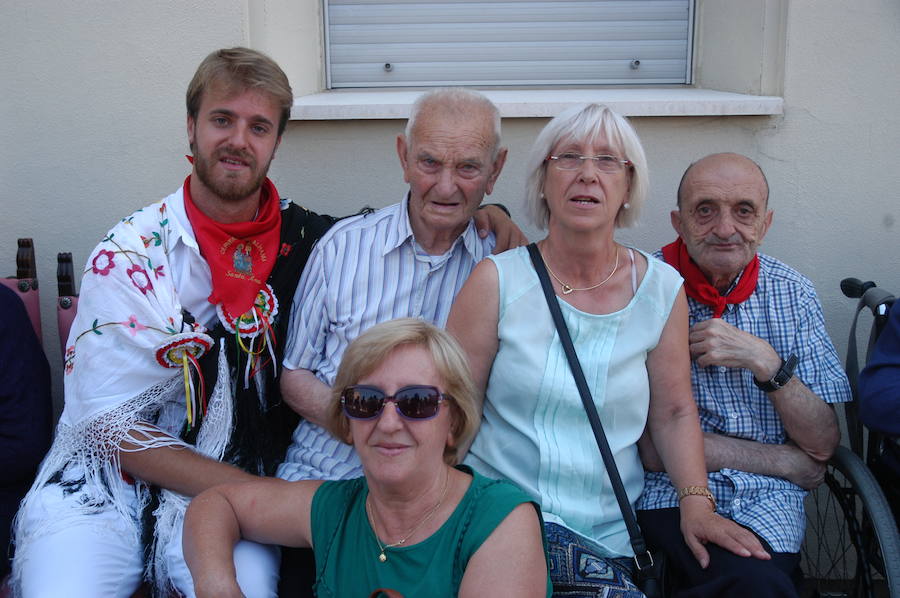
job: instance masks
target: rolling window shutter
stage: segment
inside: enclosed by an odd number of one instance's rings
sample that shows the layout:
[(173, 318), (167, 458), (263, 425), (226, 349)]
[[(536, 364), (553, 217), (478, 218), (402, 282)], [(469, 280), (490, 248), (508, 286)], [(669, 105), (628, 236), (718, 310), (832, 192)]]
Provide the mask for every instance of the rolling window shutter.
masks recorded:
[(693, 0), (498, 1), (494, 2), (403, 0), (326, 0), (327, 68), (329, 87), (456, 86), (650, 84), (682, 84), (690, 82)]

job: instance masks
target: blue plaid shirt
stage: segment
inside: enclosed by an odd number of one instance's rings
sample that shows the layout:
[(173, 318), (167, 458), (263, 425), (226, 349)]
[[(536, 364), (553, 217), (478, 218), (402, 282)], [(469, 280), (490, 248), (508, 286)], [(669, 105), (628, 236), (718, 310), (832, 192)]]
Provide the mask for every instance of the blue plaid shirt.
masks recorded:
[[(800, 359), (795, 374), (812, 392), (828, 403), (851, 401), (849, 385), (833, 345), (825, 329), (823, 313), (812, 283), (793, 269), (771, 257), (759, 253), (760, 267), (757, 289), (744, 303), (728, 306), (722, 317), (726, 322), (767, 341), (783, 359), (794, 352)], [(729, 469), (709, 473), (708, 484), (716, 498), (719, 513), (753, 530), (777, 552), (799, 552), (805, 529), (804, 506), (805, 490), (785, 479)], [(702, 431), (765, 443), (783, 444), (788, 440), (782, 422), (766, 394), (755, 386), (751, 371), (744, 369), (715, 366), (701, 367), (692, 361), (692, 389), (698, 405)], [(677, 495), (667, 474), (647, 472), (645, 488), (637, 504), (638, 509), (678, 507)], [(688, 298), (690, 326), (713, 317), (710, 307)]]

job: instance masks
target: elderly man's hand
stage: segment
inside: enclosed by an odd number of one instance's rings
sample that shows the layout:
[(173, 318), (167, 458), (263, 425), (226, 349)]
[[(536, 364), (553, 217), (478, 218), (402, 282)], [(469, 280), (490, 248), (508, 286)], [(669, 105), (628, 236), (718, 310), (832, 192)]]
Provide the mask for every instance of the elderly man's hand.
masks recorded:
[(772, 557), (763, 548), (759, 540), (752, 532), (712, 511), (709, 501), (704, 496), (688, 496), (681, 500), (681, 529), (686, 543), (703, 569), (709, 565), (709, 554), (704, 545), (710, 541), (740, 556), (768, 560)]
[(496, 242), (493, 253), (497, 254), (507, 250), (527, 244), (528, 240), (519, 228), (503, 210), (495, 205), (488, 204), (475, 212), (474, 219), (475, 226), (480, 237), (485, 238), (491, 232), (495, 234)]
[(762, 339), (735, 327), (719, 318), (714, 318), (697, 323), (690, 329), (689, 342), (691, 356), (701, 367), (714, 366), (749, 369), (759, 381), (769, 380), (781, 367), (781, 359), (769, 343)]

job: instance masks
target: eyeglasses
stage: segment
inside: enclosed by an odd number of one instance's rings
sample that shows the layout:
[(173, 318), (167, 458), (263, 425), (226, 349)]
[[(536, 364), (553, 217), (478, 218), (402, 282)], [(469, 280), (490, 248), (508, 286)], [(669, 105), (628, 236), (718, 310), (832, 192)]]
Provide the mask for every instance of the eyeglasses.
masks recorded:
[(609, 155), (586, 156), (573, 153), (565, 153), (558, 155), (549, 155), (545, 160), (552, 161), (555, 166), (562, 170), (579, 170), (585, 160), (593, 160), (599, 170), (608, 173), (616, 173), (621, 171), (626, 167), (633, 167), (631, 160), (621, 160), (615, 156)]
[(384, 391), (374, 386), (362, 385), (353, 385), (345, 388), (342, 392), (340, 397), (343, 413), (349, 418), (361, 420), (369, 420), (380, 416), (387, 401), (393, 401), (400, 417), (411, 420), (426, 420), (434, 417), (438, 414), (441, 401), (452, 399), (451, 396), (440, 392), (436, 387), (427, 385), (412, 385), (401, 388), (392, 396), (386, 395)]

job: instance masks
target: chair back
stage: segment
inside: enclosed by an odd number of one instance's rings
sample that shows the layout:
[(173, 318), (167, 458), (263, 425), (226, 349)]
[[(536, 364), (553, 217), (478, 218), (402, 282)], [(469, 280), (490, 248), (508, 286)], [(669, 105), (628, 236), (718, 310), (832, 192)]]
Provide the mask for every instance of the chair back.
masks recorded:
[(66, 343), (73, 321), (77, 312), (78, 298), (75, 286), (74, 272), (71, 253), (58, 253), (57, 260), (57, 285), (58, 289), (57, 312), (58, 335), (61, 353), (65, 362)]
[(25, 306), (30, 320), (39, 340), (43, 340), (40, 312), (40, 300), (36, 270), (36, 264), (33, 240), (29, 238), (19, 238), (16, 260), (17, 267), (15, 277), (0, 278), (0, 283), (6, 286), (18, 294)]

